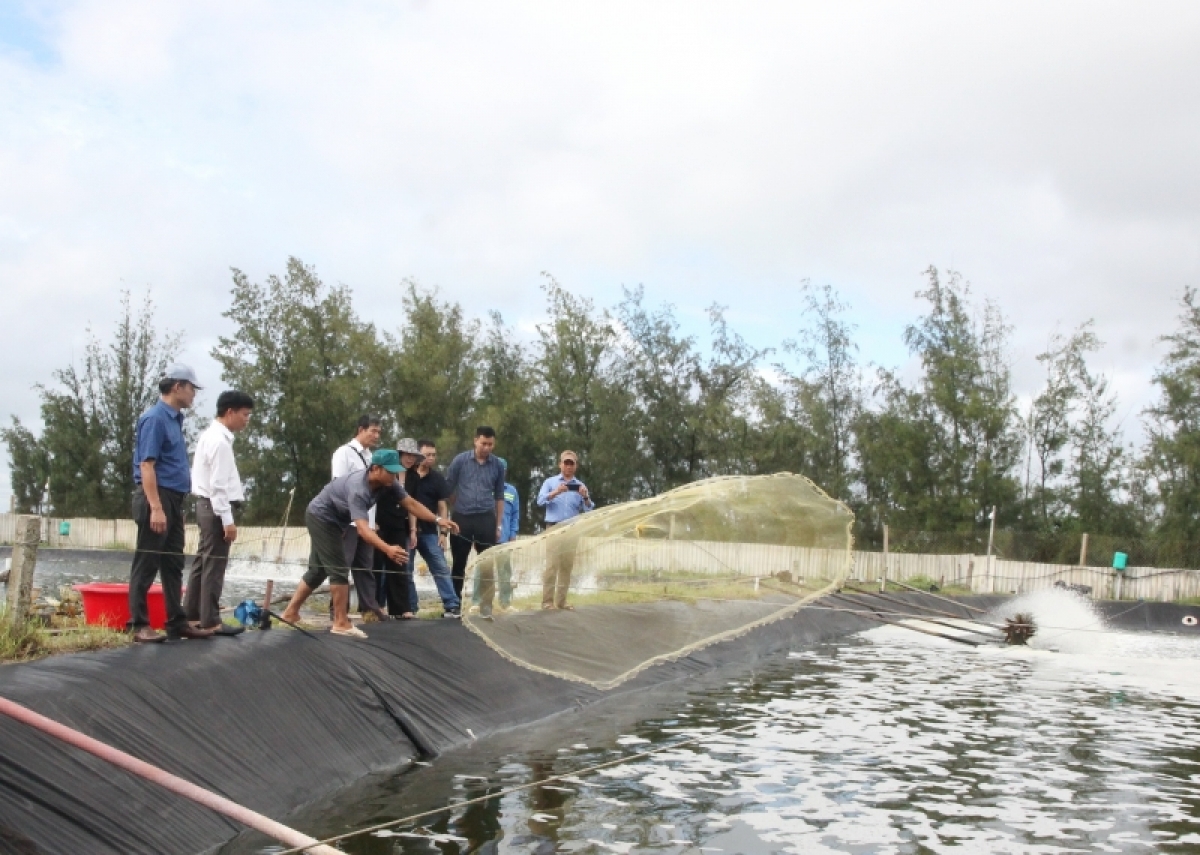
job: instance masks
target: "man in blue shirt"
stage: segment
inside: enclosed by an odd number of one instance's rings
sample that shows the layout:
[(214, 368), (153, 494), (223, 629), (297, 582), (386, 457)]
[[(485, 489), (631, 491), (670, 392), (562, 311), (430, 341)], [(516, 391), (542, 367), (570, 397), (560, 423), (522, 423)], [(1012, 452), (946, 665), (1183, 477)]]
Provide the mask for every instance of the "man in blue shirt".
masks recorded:
[(452, 567), (452, 580), (456, 594), (461, 600), (466, 565), (473, 550), (481, 553), (497, 543), (500, 535), (504, 509), (505, 470), (493, 453), (496, 440), (495, 429), (485, 425), (476, 428), (473, 450), (458, 454), (447, 469), (445, 477), (451, 492), (453, 504), (452, 520), (458, 524), (461, 533), (451, 537)]
[[(193, 369), (181, 363), (170, 365), (159, 385), (160, 401), (140, 416), (136, 424), (133, 475), (136, 486), (132, 501), (133, 518), (137, 526), (137, 541), (130, 574), (128, 628), (137, 642), (160, 642), (166, 639), (210, 638), (214, 631), (189, 626), (181, 600), (182, 577), (185, 564), (184, 554), (185, 528), (183, 503), (191, 488), (191, 476), (183, 427), (183, 410), (193, 404), (198, 387)], [(147, 595), (156, 577), (161, 579), (167, 615), (165, 636), (151, 628), (147, 604)]]
[[(498, 546), (515, 540), (519, 527), (519, 494), (516, 487), (505, 481), (504, 488), (504, 509)], [(511, 558), (506, 551), (497, 557), (496, 568), (500, 590), (500, 613), (509, 611), (512, 595), (511, 572)], [(483, 568), (481, 572), (476, 573), (473, 588), (473, 603), (472, 614), (480, 610), (480, 605), (486, 602), (485, 615), (490, 613), (491, 599), (490, 578), (486, 578), (491, 568)], [(504, 468), (507, 476), (507, 464), (504, 458), (497, 458)], [(483, 596), (486, 589), (487, 597)]]
[[(543, 483), (536, 500), (539, 506), (546, 508), (545, 520), (547, 528), (563, 524), (594, 508), (589, 492), (585, 484), (576, 477), (578, 466), (578, 457), (573, 451), (565, 450), (559, 456), (560, 474), (549, 478)], [(574, 559), (574, 544), (567, 545), (557, 538), (551, 538), (547, 545), (547, 565), (543, 580), (543, 609), (572, 609), (566, 601)]]

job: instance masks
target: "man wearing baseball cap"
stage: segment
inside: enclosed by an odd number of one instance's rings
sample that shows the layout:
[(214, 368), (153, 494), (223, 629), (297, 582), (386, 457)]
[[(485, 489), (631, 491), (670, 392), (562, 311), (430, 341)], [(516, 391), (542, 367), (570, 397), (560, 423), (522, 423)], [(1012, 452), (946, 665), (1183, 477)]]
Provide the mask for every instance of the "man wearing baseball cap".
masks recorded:
[[(538, 505), (545, 508), (545, 521), (547, 528), (563, 524), (594, 508), (589, 492), (585, 484), (577, 478), (578, 457), (574, 451), (564, 450), (559, 456), (560, 475), (550, 476), (543, 484), (536, 499)], [(574, 544), (568, 544), (561, 540), (551, 540), (548, 544), (547, 564), (543, 579), (543, 609), (573, 609), (566, 602), (574, 560)]]
[(407, 495), (396, 476), (403, 471), (399, 453), (392, 449), (379, 449), (372, 454), (369, 468), (333, 479), (307, 506), (305, 520), (311, 543), (309, 567), (281, 618), (293, 624), (299, 621), (299, 609), (316, 588), (329, 578), (334, 617), (331, 634), (365, 639), (366, 634), (351, 624), (348, 617), (349, 577), (342, 545), (343, 531), (353, 524), (360, 538), (396, 564), (407, 562), (407, 552), (402, 546), (385, 543), (370, 526), (369, 513), (381, 497), (391, 492), (400, 500), (400, 504), (416, 517), (457, 532), (457, 525), (437, 516)]
[[(212, 637), (213, 631), (189, 626), (181, 601), (185, 532), (183, 503), (192, 486), (186, 442), (183, 431), (183, 410), (192, 406), (199, 386), (194, 371), (187, 365), (176, 363), (168, 367), (159, 383), (160, 400), (139, 417), (136, 425), (133, 464), (133, 476), (136, 487), (132, 499), (133, 518), (137, 526), (137, 542), (130, 573), (129, 598), (130, 619), (127, 627), (137, 642), (159, 642), (168, 639)], [(151, 628), (146, 597), (156, 577), (160, 578), (167, 612), (166, 637)]]

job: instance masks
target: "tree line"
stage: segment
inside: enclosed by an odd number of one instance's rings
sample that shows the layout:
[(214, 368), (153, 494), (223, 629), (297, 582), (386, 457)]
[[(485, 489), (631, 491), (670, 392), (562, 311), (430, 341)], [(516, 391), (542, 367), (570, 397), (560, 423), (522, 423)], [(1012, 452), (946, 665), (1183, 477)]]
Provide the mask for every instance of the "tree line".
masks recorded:
[[(298, 524), (305, 504), (327, 482), (330, 456), (362, 412), (379, 413), (390, 441), (406, 436), (435, 439), (444, 455), (468, 448), (476, 424), (494, 425), (512, 480), (526, 500), (525, 531), (539, 526), (532, 498), (562, 447), (576, 450), (593, 494), (602, 505), (650, 496), (705, 476), (801, 472), (856, 512), (858, 541), (877, 545), (887, 524), (899, 549), (977, 552), (996, 507), (1001, 550), (1039, 560), (1074, 561), (1083, 531), (1131, 551), (1152, 549), (1157, 562), (1191, 566), (1200, 540), (1200, 306), (1193, 288), (1182, 293), (1177, 329), (1163, 337), (1170, 348), (1153, 376), (1158, 398), (1142, 415), (1147, 439), (1143, 448), (1129, 446), (1112, 420), (1118, 402), (1106, 378), (1088, 364), (1102, 344), (1091, 320), (1052, 338), (1038, 358), (1046, 377), (1030, 404), (1020, 405), (1012, 389), (1011, 326), (993, 302), (977, 300), (961, 275), (929, 267), (917, 295), (923, 308), (904, 330), (904, 342), (920, 369), (915, 381), (861, 360), (848, 307), (833, 288), (805, 284), (795, 337), (771, 349), (748, 342), (732, 329), (722, 306), (711, 306), (706, 340), (684, 333), (671, 305), (650, 306), (642, 288), (625, 289), (616, 304), (602, 307), (542, 274), (547, 313), (531, 339), (519, 337), (497, 311), (481, 318), (411, 281), (402, 284), (403, 320), (398, 329), (382, 330), (356, 310), (348, 287), (323, 284), (313, 269), (293, 257), (283, 275), (256, 282), (234, 269), (227, 319), (231, 328), (211, 352), (221, 367), (221, 385), (250, 392), (258, 403), (252, 425), (238, 440), (239, 464), (248, 487), (247, 523), (279, 524), (295, 489), (290, 524)], [(155, 397), (154, 379), (179, 352), (182, 336), (159, 329), (149, 299), (137, 306), (126, 293), (117, 327), (107, 343), (91, 332), (82, 363), (55, 370), (52, 384), (38, 386), (43, 427), (39, 436), (15, 418), (0, 434), (8, 447), (15, 503), (24, 511), (38, 507), (46, 482), (55, 515), (117, 517), (128, 515), (134, 422)], [(188, 417), (193, 426), (208, 420), (207, 412)]]

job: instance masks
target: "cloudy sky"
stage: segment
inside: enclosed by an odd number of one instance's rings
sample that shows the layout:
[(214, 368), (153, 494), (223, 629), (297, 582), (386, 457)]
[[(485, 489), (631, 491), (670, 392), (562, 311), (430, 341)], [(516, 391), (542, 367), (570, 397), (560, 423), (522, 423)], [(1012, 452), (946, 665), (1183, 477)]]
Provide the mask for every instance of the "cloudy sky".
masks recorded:
[(36, 384), (77, 355), (89, 323), (106, 334), (122, 287), (152, 290), (165, 324), (186, 330), (188, 359), (217, 386), (210, 348), (224, 331), (230, 266), (261, 280), (294, 254), (354, 290), (359, 310), (387, 327), (397, 324), (399, 283), (410, 277), (479, 312), (496, 309), (527, 331), (541, 314), (540, 271), (609, 305), (626, 285), (643, 284), (652, 303), (673, 302), (689, 327), (701, 330), (704, 306), (725, 303), (737, 330), (759, 346), (774, 346), (797, 329), (800, 281), (833, 284), (851, 305), (865, 360), (903, 367), (901, 330), (921, 309), (913, 297), (927, 265), (957, 269), (1013, 321), (1018, 392), (1029, 394), (1039, 382), (1034, 356), (1052, 333), (1093, 317), (1106, 346), (1095, 367), (1112, 374), (1131, 433), (1183, 288), (1200, 280), (1200, 3), (687, 3), (221, 2), (7, 2), (0, 4), (0, 417), (37, 421)]

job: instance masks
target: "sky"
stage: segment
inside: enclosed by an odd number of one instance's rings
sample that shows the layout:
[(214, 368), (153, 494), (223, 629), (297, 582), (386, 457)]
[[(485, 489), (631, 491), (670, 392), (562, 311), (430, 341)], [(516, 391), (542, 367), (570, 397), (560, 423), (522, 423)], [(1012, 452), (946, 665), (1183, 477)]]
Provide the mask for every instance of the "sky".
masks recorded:
[[(758, 347), (776, 347), (802, 327), (800, 283), (831, 284), (849, 305), (864, 362), (912, 371), (901, 333), (922, 311), (915, 294), (929, 265), (958, 271), (1011, 321), (1015, 390), (1027, 400), (1042, 379), (1035, 357), (1052, 336), (1092, 318), (1105, 347), (1092, 361), (1120, 394), (1120, 426), (1136, 441), (1140, 410), (1153, 399), (1152, 376), (1184, 288), (1200, 284), (1200, 3), (666, 2), (652, 3), (213, 2), (186, 4), (123, 1), (0, 2), (0, 417), (39, 425), (36, 385), (79, 356), (89, 325), (103, 337), (113, 328), (121, 289), (153, 293), (162, 323), (186, 334), (184, 357), (212, 387), (221, 385), (211, 349), (230, 326), (224, 318), (234, 266), (259, 281), (299, 256), (327, 282), (351, 287), (359, 313), (388, 329), (401, 323), (401, 282), (410, 278), (480, 315), (494, 309), (527, 335), (543, 314), (542, 271), (571, 290), (612, 306), (625, 286), (644, 285), (649, 304), (673, 303), (687, 330), (704, 333), (706, 306), (726, 305), (733, 328)], [(8, 505), (8, 467), (0, 467), (0, 501)]]

